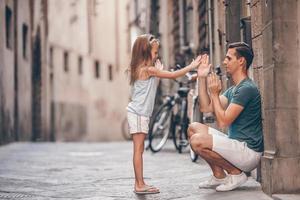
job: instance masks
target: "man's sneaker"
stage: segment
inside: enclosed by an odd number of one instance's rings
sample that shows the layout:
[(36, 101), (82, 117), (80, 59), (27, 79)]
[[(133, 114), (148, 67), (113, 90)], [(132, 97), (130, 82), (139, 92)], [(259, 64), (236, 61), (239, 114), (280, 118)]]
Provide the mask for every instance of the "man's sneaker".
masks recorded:
[(227, 181), (223, 184), (222, 184), (217, 187), (216, 186), (216, 191), (229, 191), (234, 189), (238, 187), (247, 181), (247, 177), (245, 173), (243, 171), (241, 174), (237, 175), (230, 175), (226, 176), (228, 177)]
[(223, 178), (224, 179), (219, 179), (212, 175), (209, 179), (202, 182), (200, 182), (199, 187), (200, 189), (205, 188), (213, 188), (217, 186), (225, 183), (227, 179), (227, 177)]

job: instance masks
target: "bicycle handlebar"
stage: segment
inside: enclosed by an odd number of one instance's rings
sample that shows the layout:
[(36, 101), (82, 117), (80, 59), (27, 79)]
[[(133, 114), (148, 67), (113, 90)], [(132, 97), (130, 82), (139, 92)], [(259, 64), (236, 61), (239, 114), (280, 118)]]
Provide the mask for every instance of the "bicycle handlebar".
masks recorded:
[[(195, 81), (193, 78), (193, 75), (197, 73), (197, 72), (196, 70), (192, 70), (190, 71), (184, 75), (184, 76), (188, 78), (188, 81), (179, 81), (175, 79), (173, 79), (174, 81), (180, 85), (187, 84), (191, 83)], [(174, 71), (178, 70), (182, 68), (178, 63), (174, 69), (173, 69)]]

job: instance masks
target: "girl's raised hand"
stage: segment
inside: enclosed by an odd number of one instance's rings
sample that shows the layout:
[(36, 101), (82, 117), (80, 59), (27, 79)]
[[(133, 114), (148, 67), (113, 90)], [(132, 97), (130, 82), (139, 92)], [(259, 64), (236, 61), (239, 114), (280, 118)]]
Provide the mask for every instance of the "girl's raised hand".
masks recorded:
[(162, 63), (161, 63), (159, 59), (157, 59), (155, 63), (155, 67), (160, 70), (163, 70), (163, 66), (164, 67)]
[(190, 65), (193, 69), (198, 67), (201, 61), (202, 55), (199, 55), (199, 57), (198, 55), (196, 59), (193, 59), (193, 60)]
[(209, 56), (206, 54), (202, 56), (200, 62), (200, 64), (198, 68), (198, 77), (207, 77), (208, 73), (209, 74), (211, 66), (211, 64), (209, 64)]

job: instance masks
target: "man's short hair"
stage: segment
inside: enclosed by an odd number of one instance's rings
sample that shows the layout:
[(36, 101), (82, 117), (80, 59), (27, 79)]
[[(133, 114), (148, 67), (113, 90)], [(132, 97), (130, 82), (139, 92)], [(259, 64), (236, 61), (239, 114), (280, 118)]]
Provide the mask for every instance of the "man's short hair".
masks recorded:
[(246, 68), (249, 69), (249, 68), (252, 63), (254, 55), (253, 52), (252, 48), (246, 43), (244, 42), (236, 42), (234, 43), (230, 43), (228, 46), (228, 48), (234, 48), (236, 51), (236, 56), (237, 58), (244, 57), (246, 61)]

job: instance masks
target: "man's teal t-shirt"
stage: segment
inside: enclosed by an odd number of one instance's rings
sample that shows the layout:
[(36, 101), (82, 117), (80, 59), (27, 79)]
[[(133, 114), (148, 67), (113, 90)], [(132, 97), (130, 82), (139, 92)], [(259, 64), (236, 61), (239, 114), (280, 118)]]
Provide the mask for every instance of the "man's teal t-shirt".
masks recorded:
[(252, 149), (257, 152), (263, 152), (264, 148), (263, 141), (262, 125), (261, 110), (261, 97), (258, 89), (254, 82), (249, 78), (247, 78), (242, 81), (236, 86), (233, 86), (226, 90), (223, 94), (228, 100), (228, 104), (233, 103), (240, 105), (244, 108), (240, 114), (235, 120), (229, 127), (228, 134), (229, 138), (238, 140), (246, 142), (248, 147)]

